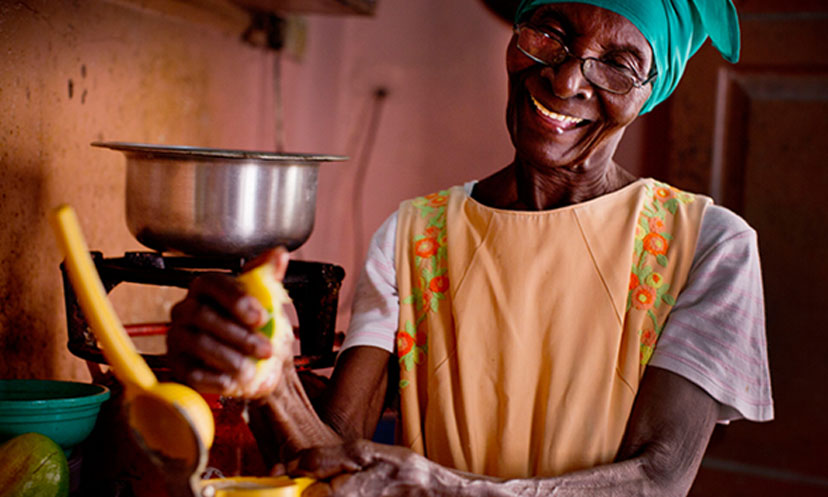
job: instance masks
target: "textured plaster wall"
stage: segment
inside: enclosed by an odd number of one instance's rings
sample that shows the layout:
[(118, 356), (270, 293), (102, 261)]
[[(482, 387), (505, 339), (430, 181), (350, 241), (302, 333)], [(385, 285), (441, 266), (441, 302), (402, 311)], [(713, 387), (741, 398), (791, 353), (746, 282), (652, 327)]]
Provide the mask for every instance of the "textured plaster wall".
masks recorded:
[[(347, 270), (338, 329), (345, 329), (352, 291), (370, 235), (403, 199), (482, 177), (505, 165), (513, 157), (504, 121), (506, 99), (505, 48), (511, 34), (510, 26), (492, 16), (478, 0), (382, 0), (375, 17), (306, 16), (305, 50), (277, 55), (239, 41), (249, 19), (244, 12), (221, 0), (86, 0), (82, 1), (0, 0), (0, 261), (0, 377), (88, 378), (84, 363), (68, 353), (58, 254), (47, 220), (48, 210), (66, 201), (77, 209), (90, 246), (112, 257), (141, 247), (126, 230), (123, 205), (124, 163), (121, 154), (88, 146), (95, 139), (234, 148), (273, 149), (277, 138), (274, 109), (281, 108), (282, 140), (287, 151), (346, 154), (353, 160), (321, 169), (315, 232), (294, 257), (339, 263)], [(114, 291), (115, 306), (125, 323), (164, 320), (180, 292), (133, 286)], [(365, 148), (376, 88), (389, 91), (379, 110), (380, 122), (370, 154)], [(622, 163), (636, 164), (638, 132), (634, 129), (620, 151)], [(278, 67), (281, 99), (274, 96), (274, 66)]]
[[(505, 124), (506, 83), (505, 48), (511, 34), (510, 26), (491, 15), (478, 0), (423, 0), (415, 2), (388, 0), (380, 2), (375, 18), (312, 17), (308, 51), (302, 64), (287, 56), (284, 67), (285, 111), (292, 125), (286, 129), (286, 142), (291, 148), (329, 150), (351, 156), (351, 162), (323, 169), (320, 178), (320, 199), (317, 212), (319, 225), (299, 256), (335, 261), (349, 268), (360, 268), (370, 236), (402, 200), (484, 176), (509, 162), (512, 154)], [(376, 88), (385, 88), (389, 92), (382, 105), (379, 130), (368, 162), (364, 146), (375, 102), (373, 95)], [(352, 286), (346, 286), (343, 296), (343, 317), (348, 311)], [(352, 284), (360, 269), (350, 270)]]
[[(60, 258), (46, 215), (57, 204), (68, 202), (76, 208), (90, 246), (110, 256), (141, 248), (127, 231), (124, 215), (124, 161), (121, 154), (88, 146), (94, 140), (117, 140), (210, 146), (256, 147), (273, 140), (270, 111), (272, 54), (236, 41), (247, 20), (241, 11), (226, 9), (213, 16), (194, 9), (182, 12), (192, 19), (181, 18), (177, 10), (149, 2), (65, 1), (29, 0), (24, 2), (0, 0), (0, 216), (0, 377), (87, 378), (85, 364), (66, 351), (67, 338), (59, 269)], [(117, 308), (125, 322), (164, 318), (170, 305), (169, 292), (134, 290), (115, 295)]]

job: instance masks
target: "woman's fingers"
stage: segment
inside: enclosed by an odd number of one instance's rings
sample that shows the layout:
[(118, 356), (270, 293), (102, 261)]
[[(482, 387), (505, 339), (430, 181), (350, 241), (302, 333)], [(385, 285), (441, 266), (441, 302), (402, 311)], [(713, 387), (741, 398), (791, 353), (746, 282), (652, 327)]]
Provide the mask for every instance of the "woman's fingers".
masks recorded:
[(188, 349), (185, 353), (196, 357), (209, 368), (221, 372), (237, 376), (239, 381), (251, 381), (255, 375), (255, 363), (248, 353), (228, 346), (208, 333), (186, 329), (179, 336), (187, 342)]
[(319, 479), (328, 479), (340, 474), (357, 472), (377, 462), (398, 458), (393, 447), (375, 444), (366, 440), (357, 440), (338, 445), (306, 449), (300, 452), (298, 456), (287, 464), (286, 468), (288, 473), (293, 476), (309, 476)]
[[(332, 492), (330, 493), (333, 495), (347, 494), (352, 492), (348, 492), (348, 483), (354, 483), (353, 479), (355, 475), (346, 473), (335, 476), (328, 482)], [(378, 492), (371, 492), (373, 493), (363, 495), (378, 495)]]
[(362, 466), (348, 450), (347, 444), (327, 447), (318, 447), (301, 451), (298, 456), (287, 464), (287, 472), (293, 476), (308, 476), (317, 479), (327, 479), (339, 474), (355, 472), (361, 470)]
[(235, 390), (235, 382), (229, 374), (209, 370), (202, 365), (197, 359), (185, 355), (177, 358), (177, 360), (170, 362), (170, 368), (174, 377), (203, 393), (222, 394)]
[(252, 359), (267, 358), (272, 354), (272, 346), (268, 339), (256, 331), (250, 324), (259, 322), (260, 305), (251, 297), (246, 296), (231, 277), (222, 275), (205, 275), (194, 280), (186, 298), (174, 306), (171, 313), (172, 322), (167, 334), (167, 356), (174, 377), (205, 393), (230, 394), (255, 376), (255, 366)]
[(269, 262), (272, 263), (275, 269), (275, 276), (277, 280), (283, 280), (285, 274), (289, 263), (289, 253), (285, 247), (280, 246), (269, 250), (259, 255), (244, 265), (243, 271), (247, 271), (261, 265)]
[(240, 323), (249, 327), (259, 326), (266, 317), (266, 312), (255, 298), (246, 294), (241, 284), (233, 277), (225, 274), (209, 273), (195, 279), (191, 284), (187, 297), (203, 303), (214, 304)]
[(330, 484), (326, 482), (315, 482), (315, 483), (306, 488), (302, 493), (302, 497), (329, 497), (333, 495), (333, 490)]
[(276, 463), (271, 469), (268, 476), (274, 477), (287, 476), (287, 469), (285, 464), (281, 463)]
[(207, 304), (188, 299), (180, 304), (182, 307), (189, 308), (187, 317), (177, 319), (176, 312), (182, 310), (174, 308), (173, 313), (173, 322), (179, 324), (186, 324), (189, 329), (198, 331), (198, 337), (212, 338), (248, 356), (253, 356), (257, 358), (265, 358), (270, 357), (272, 350), (271, 342), (264, 336), (234, 321)]
[(436, 466), (426, 459), (405, 448), (372, 443), (366, 440), (359, 440), (336, 446), (308, 449), (300, 453), (299, 457), (283, 468), (292, 476), (310, 476), (318, 481), (303, 493), (303, 497), (328, 496), (346, 497), (368, 495), (426, 495), (439, 494), (436, 481), (433, 477)]

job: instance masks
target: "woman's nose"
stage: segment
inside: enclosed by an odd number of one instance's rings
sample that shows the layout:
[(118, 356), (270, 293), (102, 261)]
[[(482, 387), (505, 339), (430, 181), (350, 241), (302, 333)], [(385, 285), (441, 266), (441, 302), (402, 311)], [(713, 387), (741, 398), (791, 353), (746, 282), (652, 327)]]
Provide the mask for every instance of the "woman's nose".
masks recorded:
[(577, 97), (586, 100), (592, 96), (594, 89), (592, 85), (584, 76), (581, 69), (581, 61), (573, 57), (569, 57), (556, 67), (547, 66), (542, 70), (541, 75), (550, 81), (554, 92), (561, 99)]

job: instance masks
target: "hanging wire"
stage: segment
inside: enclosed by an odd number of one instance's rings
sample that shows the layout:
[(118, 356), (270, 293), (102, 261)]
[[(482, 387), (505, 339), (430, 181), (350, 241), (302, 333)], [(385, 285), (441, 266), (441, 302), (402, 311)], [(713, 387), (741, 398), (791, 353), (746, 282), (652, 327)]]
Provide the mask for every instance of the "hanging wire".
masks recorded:
[(276, 152), (284, 152), (284, 113), (281, 70), (282, 60), (282, 54), (280, 50), (275, 50), (273, 57), (273, 77), (274, 133), (274, 144)]
[[(362, 143), (357, 159), (352, 191), (353, 208), (353, 244), (352, 267), (355, 273), (359, 273), (364, 252), (363, 205), (365, 185), (368, 167), (374, 150), (381, 121), (384, 104), (389, 92), (386, 87), (377, 87), (373, 93), (369, 105), (369, 116)], [(343, 306), (350, 306), (355, 292), (355, 285), (352, 285), (347, 296), (343, 296), (342, 302)]]

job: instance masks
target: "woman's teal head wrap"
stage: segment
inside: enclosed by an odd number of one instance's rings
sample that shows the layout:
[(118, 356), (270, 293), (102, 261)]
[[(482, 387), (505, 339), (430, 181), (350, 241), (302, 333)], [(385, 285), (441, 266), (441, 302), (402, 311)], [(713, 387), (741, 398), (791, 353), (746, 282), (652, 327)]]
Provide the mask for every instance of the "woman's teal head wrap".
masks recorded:
[(589, 4), (609, 10), (624, 17), (634, 24), (648, 41), (652, 49), (658, 74), (652, 85), (652, 92), (640, 114), (646, 113), (667, 98), (677, 86), (689, 59), (700, 47), (709, 35), (713, 44), (727, 61), (734, 62), (738, 61), (740, 48), (738, 19), (732, 0), (522, 0), (516, 12), (515, 22), (524, 21), (535, 8), (546, 4), (571, 2)]

